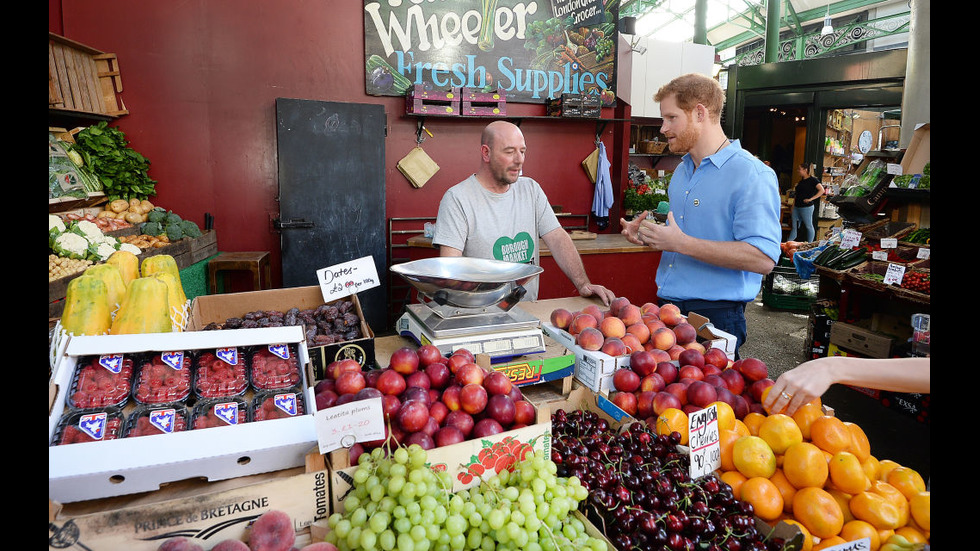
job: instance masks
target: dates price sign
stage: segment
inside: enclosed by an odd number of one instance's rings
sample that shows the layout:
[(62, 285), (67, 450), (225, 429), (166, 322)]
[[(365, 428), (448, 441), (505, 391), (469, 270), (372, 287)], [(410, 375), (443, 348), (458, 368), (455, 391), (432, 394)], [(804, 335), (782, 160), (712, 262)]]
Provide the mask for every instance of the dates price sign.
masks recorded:
[(351, 402), (338, 406), (316, 411), (314, 419), (320, 453), (325, 454), (340, 448), (349, 448), (356, 443), (382, 439), (385, 437), (383, 412), (381, 397)]
[(721, 467), (720, 449), (720, 435), (719, 431), (717, 406), (712, 405), (704, 409), (693, 412), (689, 415), (689, 437), (688, 444), (690, 448), (690, 477), (695, 479), (717, 470)]
[(378, 286), (380, 283), (373, 257), (367, 256), (358, 259), (318, 270), (317, 277), (325, 302), (329, 302)]

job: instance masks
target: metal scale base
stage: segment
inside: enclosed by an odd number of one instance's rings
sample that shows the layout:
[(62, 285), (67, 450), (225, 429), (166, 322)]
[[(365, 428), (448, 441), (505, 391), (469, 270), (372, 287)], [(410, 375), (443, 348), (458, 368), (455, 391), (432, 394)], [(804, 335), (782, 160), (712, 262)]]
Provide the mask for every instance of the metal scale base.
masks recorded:
[(518, 356), (545, 352), (544, 338), (539, 320), (516, 306), (507, 311), (495, 309), (477, 314), (452, 317), (442, 317), (423, 304), (411, 304), (406, 307), (406, 312), (396, 321), (396, 327), (400, 335), (410, 338), (420, 345), (433, 344), (446, 356), (463, 347), (474, 354), (486, 353), (494, 364)]

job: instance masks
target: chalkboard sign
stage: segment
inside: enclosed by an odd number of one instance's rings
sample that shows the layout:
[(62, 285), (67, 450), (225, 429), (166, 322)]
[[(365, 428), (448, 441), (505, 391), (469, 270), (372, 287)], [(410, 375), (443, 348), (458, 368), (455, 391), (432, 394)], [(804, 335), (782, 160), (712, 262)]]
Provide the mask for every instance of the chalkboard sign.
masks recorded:
[(460, 0), (452, 2), (394, 1), (364, 0), (366, 92), (370, 95), (401, 96), (417, 85), (436, 90), (464, 87), (485, 91), (502, 91), (511, 103), (542, 103), (565, 94), (585, 94), (598, 96), (605, 106), (615, 105), (617, 26), (620, 0)]
[(381, 285), (357, 294), (366, 320), (376, 332), (387, 325), (387, 289), (385, 179), (384, 175), (386, 118), (383, 106), (379, 105), (278, 98), (276, 102), (278, 167), (280, 214), (277, 225), (281, 233), (283, 287), (318, 285), (317, 270), (368, 256), (373, 257)]

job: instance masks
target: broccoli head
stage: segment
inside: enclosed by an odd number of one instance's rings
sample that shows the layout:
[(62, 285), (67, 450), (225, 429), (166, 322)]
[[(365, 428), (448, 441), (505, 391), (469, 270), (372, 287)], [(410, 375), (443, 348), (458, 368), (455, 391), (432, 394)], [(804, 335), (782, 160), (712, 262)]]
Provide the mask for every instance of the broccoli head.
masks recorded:
[(172, 211), (168, 211), (165, 220), (164, 225), (168, 226), (176, 224), (180, 224), (182, 222), (182, 218), (178, 215)]
[(162, 223), (166, 220), (167, 211), (161, 207), (154, 207), (147, 215), (147, 221), (150, 222)]
[(168, 224), (165, 229), (165, 232), (169, 240), (169, 241), (173, 242), (179, 240), (184, 237), (184, 235), (181, 223), (176, 223), (174, 224)]
[(195, 222), (186, 219), (181, 222), (181, 228), (185, 237), (195, 238), (200, 237), (202, 233), (198, 226)]
[(141, 229), (141, 233), (145, 235), (158, 236), (164, 233), (164, 228), (160, 222), (153, 221), (149, 221), (142, 224)]

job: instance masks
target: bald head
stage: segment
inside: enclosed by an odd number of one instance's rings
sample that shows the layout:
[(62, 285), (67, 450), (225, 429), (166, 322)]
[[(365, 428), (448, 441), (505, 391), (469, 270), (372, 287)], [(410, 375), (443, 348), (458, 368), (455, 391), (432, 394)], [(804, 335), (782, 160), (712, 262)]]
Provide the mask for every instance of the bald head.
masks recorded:
[(481, 154), (482, 162), (477, 174), (484, 186), (492, 191), (501, 192), (516, 181), (521, 173), (526, 147), (523, 133), (517, 125), (506, 121), (499, 120), (490, 123), (485, 128), (481, 136)]
[(486, 126), (481, 135), (481, 145), (486, 145), (492, 148), (495, 142), (502, 138), (510, 138), (517, 137), (524, 138), (521, 129), (516, 125), (507, 121), (500, 120), (492, 122)]

